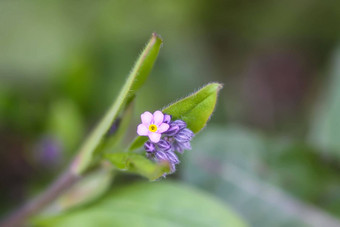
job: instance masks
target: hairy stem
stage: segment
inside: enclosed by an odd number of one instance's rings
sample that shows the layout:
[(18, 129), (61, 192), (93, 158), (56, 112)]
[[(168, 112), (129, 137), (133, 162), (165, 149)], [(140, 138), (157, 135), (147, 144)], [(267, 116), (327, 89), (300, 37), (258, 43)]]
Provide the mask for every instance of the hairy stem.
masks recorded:
[(0, 227), (7, 227), (24, 226), (28, 218), (35, 214), (39, 213), (44, 207), (54, 200), (60, 195), (67, 189), (80, 179), (80, 176), (76, 175), (72, 171), (68, 170), (63, 174), (45, 191), (40, 195), (35, 198), (11, 214), (5, 219), (0, 223)]

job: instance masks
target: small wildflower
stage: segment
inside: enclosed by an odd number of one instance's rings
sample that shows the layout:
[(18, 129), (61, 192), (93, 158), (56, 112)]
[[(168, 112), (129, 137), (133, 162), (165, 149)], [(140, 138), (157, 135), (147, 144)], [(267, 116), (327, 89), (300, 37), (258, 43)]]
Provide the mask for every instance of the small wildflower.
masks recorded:
[(186, 150), (191, 150), (191, 146), (190, 142), (195, 134), (191, 130), (187, 128), (187, 124), (182, 120), (178, 120), (172, 121), (172, 116), (170, 115), (164, 114), (160, 111), (156, 111), (153, 115), (149, 112), (144, 112), (141, 116), (142, 124), (138, 125), (137, 133), (142, 136), (148, 136), (150, 140), (144, 144), (144, 148), (146, 152), (146, 157), (157, 162), (162, 162), (167, 161), (170, 165), (170, 171), (171, 173), (175, 172), (176, 168), (176, 164), (180, 162), (175, 152), (182, 153)]
[(138, 125), (137, 130), (138, 135), (143, 136), (148, 136), (152, 143), (158, 143), (161, 137), (161, 134), (168, 130), (169, 128), (169, 124), (163, 122), (164, 120), (164, 114), (160, 111), (155, 111), (153, 115), (149, 112), (145, 112), (141, 115), (141, 119), (142, 123)]

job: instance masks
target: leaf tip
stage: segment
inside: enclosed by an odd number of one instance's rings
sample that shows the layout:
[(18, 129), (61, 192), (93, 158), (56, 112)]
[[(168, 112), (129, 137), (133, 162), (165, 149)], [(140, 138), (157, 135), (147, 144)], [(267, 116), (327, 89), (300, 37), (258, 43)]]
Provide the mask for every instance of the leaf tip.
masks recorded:
[(221, 90), (223, 88), (224, 84), (220, 83), (216, 83), (218, 84), (218, 90)]
[(163, 44), (163, 40), (161, 36), (155, 32), (153, 32), (151, 38), (152, 41), (153, 39), (153, 42), (161, 42), (159, 43)]
[(213, 88), (217, 90), (218, 93), (221, 89), (222, 89), (224, 85), (222, 83), (216, 82), (212, 82), (208, 84), (205, 86), (209, 86), (209, 85), (213, 86)]
[(158, 38), (162, 39), (160, 35), (155, 32), (153, 32), (152, 35), (152, 37)]

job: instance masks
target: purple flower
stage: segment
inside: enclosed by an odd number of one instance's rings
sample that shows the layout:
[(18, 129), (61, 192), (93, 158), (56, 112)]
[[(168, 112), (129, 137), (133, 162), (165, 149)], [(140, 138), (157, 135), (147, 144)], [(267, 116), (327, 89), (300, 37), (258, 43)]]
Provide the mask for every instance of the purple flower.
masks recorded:
[(180, 162), (175, 152), (182, 153), (186, 150), (191, 150), (191, 146), (190, 142), (195, 134), (191, 130), (187, 128), (187, 124), (183, 120), (179, 120), (171, 121), (173, 116), (164, 114), (160, 111), (156, 111), (153, 115), (149, 112), (144, 112), (141, 116), (142, 124), (138, 125), (137, 129), (137, 133), (142, 136), (148, 136), (150, 140), (145, 143), (144, 146), (146, 153), (147, 158), (156, 162), (162, 162), (167, 161), (170, 165), (170, 174), (176, 171), (176, 165)]
[(164, 118), (164, 114), (160, 111), (155, 111), (152, 115), (151, 113), (146, 111), (141, 115), (141, 119), (142, 123), (138, 125), (137, 130), (138, 135), (143, 136), (148, 136), (152, 143), (158, 143), (160, 140), (162, 132), (163, 133), (169, 129), (169, 124), (163, 122)]

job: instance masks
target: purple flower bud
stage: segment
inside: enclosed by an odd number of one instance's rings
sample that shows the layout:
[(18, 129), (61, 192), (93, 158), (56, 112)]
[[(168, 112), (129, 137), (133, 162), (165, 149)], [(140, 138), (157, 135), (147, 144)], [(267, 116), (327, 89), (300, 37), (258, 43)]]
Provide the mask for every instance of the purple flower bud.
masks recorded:
[(178, 152), (182, 154), (184, 151), (184, 149), (176, 142), (174, 142), (173, 145), (173, 149)]
[(176, 140), (180, 143), (184, 143), (190, 141), (194, 135), (192, 131), (186, 128), (180, 131), (174, 136)]
[(160, 161), (165, 161), (163, 160), (168, 161), (169, 161), (168, 158), (168, 157), (165, 152), (161, 151), (157, 151), (155, 154), (156, 159)]
[(168, 129), (169, 130), (164, 133), (169, 136), (173, 136), (177, 134), (180, 129), (178, 125), (173, 125)]
[(162, 151), (166, 151), (170, 149), (171, 147), (170, 143), (162, 139), (157, 143), (158, 148)]
[(179, 162), (179, 160), (176, 154), (170, 151), (168, 151), (167, 153), (166, 151), (166, 155), (168, 156), (169, 161), (175, 164), (178, 164)]
[(144, 145), (144, 149), (148, 152), (151, 153), (155, 151), (156, 149), (155, 150), (155, 146), (151, 141), (147, 141)]
[(185, 122), (181, 120), (176, 120), (172, 122), (171, 121), (171, 126), (177, 125), (179, 128), (180, 129), (186, 128), (187, 126)]
[(184, 150), (191, 150), (192, 148), (190, 142), (185, 142), (187, 143), (182, 143), (181, 146)]
[[(176, 164), (169, 162), (170, 172), (168, 174), (171, 174), (175, 172), (176, 170)], [(165, 178), (167, 176), (167, 173), (164, 173), (163, 176)]]
[(174, 138), (169, 136), (165, 136), (165, 137), (162, 138), (171, 144), (174, 142)]
[(174, 173), (176, 171), (176, 167), (175, 163), (170, 162), (170, 173)]
[(185, 150), (191, 150), (192, 148), (190, 142), (190, 141), (182, 143), (181, 143), (177, 141), (178, 142), (175, 142), (172, 144), (173, 148), (173, 150), (178, 152), (182, 154), (184, 151)]
[[(191, 146), (190, 142), (194, 135), (194, 134), (190, 129), (186, 128), (188, 126), (184, 121), (180, 120), (171, 121), (171, 115), (164, 114), (163, 120), (159, 126), (163, 130), (159, 134), (156, 142), (156, 139), (152, 140), (152, 137), (149, 136), (151, 140), (147, 141), (144, 145), (145, 150), (147, 151), (146, 156), (147, 158), (156, 162), (168, 162), (170, 166), (170, 173), (175, 172), (176, 168), (176, 164), (179, 164), (180, 162), (177, 155), (175, 151), (182, 153), (186, 150), (191, 150)], [(146, 112), (141, 116), (142, 120), (142, 124), (139, 125), (136, 132), (140, 135), (144, 135), (147, 130), (142, 126), (146, 122), (152, 121), (152, 113)], [(161, 116), (156, 110), (154, 114)], [(167, 174), (162, 175), (165, 177)], [(161, 134), (164, 134), (163, 138)]]
[(165, 123), (169, 124), (171, 120), (172, 116), (170, 115), (165, 114), (164, 116), (163, 123)]

